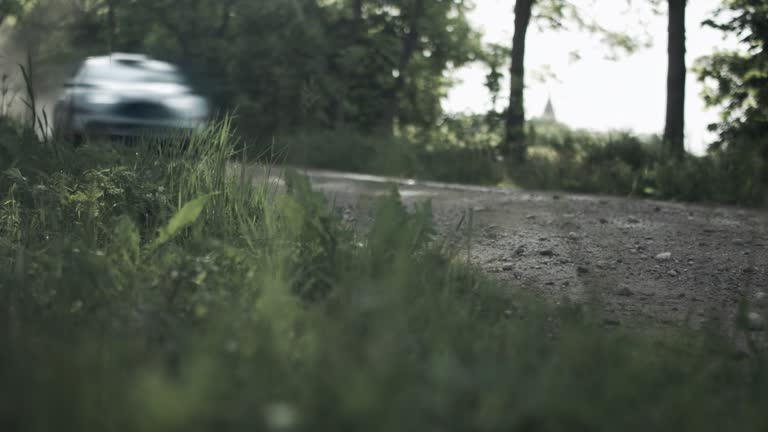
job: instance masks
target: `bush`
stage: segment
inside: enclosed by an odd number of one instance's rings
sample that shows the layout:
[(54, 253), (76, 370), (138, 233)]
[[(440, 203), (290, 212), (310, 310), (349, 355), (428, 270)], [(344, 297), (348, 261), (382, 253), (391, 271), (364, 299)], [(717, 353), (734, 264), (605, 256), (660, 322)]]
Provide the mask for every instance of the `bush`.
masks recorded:
[(265, 148), (254, 149), (250, 152), (258, 159), (322, 169), (453, 182), (495, 184), (501, 180), (503, 173), (496, 159), (494, 150), (485, 148), (469, 148), (454, 146), (432, 146), (425, 142), (428, 138), (416, 136), (410, 137), (391, 137), (371, 136), (348, 130), (303, 133), (284, 137), (276, 141), (275, 152)]
[(713, 151), (702, 157), (687, 155), (681, 162), (665, 158), (659, 139), (655, 137), (641, 138), (625, 132), (599, 133), (571, 130), (555, 123), (533, 121), (529, 126), (529, 160), (524, 167), (509, 167), (510, 176), (518, 185), (535, 189), (555, 189), (575, 192), (641, 196), (697, 202), (707, 202), (759, 206), (766, 204), (765, 159), (756, 151), (744, 150), (755, 146), (738, 146), (734, 149)]
[[(745, 363), (731, 360), (729, 344), (713, 334), (690, 334), (684, 331), (606, 331), (580, 307), (571, 304), (555, 308), (500, 285), (462, 265), (456, 249), (435, 239), (428, 202), (407, 212), (394, 190), (378, 202), (373, 223), (355, 232), (342, 225), (336, 212), (305, 178), (289, 174), (285, 191), (275, 193), (243, 181), (229, 162), (237, 146), (225, 125), (195, 137), (186, 148), (175, 142), (149, 142), (129, 151), (118, 147), (61, 148), (58, 156), (42, 151), (30, 161), (23, 155), (4, 173), (0, 203), (0, 387), (0, 431), (159, 430), (601, 430), (765, 430), (768, 381), (762, 356)], [(77, 170), (62, 164), (56, 173), (33, 168), (52, 165), (59, 158), (80, 161)]]
[(264, 159), (309, 167), (459, 183), (497, 185), (508, 181), (524, 188), (669, 199), (696, 202), (702, 201), (753, 206), (766, 204), (765, 160), (757, 150), (746, 151), (756, 146), (737, 146), (727, 151), (717, 150), (703, 157), (688, 155), (681, 161), (673, 161), (665, 157), (659, 136), (643, 137), (621, 131), (606, 133), (570, 129), (562, 124), (532, 119), (528, 124), (528, 162), (521, 167), (502, 162), (497, 147), (503, 136), (501, 125), (493, 116), (449, 116), (433, 131), (403, 130), (398, 137), (369, 136), (348, 130), (303, 133), (281, 138), (276, 146), (278, 157), (269, 149), (252, 149), (252, 153)]

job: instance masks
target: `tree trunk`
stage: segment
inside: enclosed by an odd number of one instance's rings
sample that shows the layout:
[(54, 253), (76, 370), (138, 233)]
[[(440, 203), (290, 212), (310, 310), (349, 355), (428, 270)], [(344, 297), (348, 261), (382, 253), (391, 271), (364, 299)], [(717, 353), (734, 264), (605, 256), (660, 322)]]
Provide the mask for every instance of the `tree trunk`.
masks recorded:
[(108, 39), (109, 51), (112, 52), (114, 51), (116, 29), (115, 8), (115, 0), (108, 0), (107, 5), (108, 9), (107, 14)]
[(362, 21), (363, 17), (363, 12), (362, 14), (363, 6), (363, 0), (353, 0), (352, 5), (353, 15), (353, 19), (356, 25), (360, 25)]
[(409, 14), (408, 25), (408, 32), (403, 36), (401, 52), (397, 67), (398, 73), (392, 86), (386, 94), (386, 104), (381, 125), (385, 133), (389, 135), (393, 134), (395, 121), (398, 117), (400, 104), (400, 96), (406, 84), (406, 77), (407, 69), (419, 45), (420, 34), (420, 22), (425, 12), (425, 0), (415, 0)]
[(684, 123), (685, 101), (686, 69), (685, 59), (686, 51), (685, 18), (686, 0), (668, 0), (669, 8), (668, 41), (668, 67), (667, 90), (666, 120), (664, 134), (664, 143), (669, 154), (676, 159), (682, 158), (685, 154), (684, 141)]
[(524, 132), (525, 113), (524, 106), (525, 71), (524, 67), (526, 36), (532, 13), (532, 7), (536, 0), (517, 0), (514, 9), (515, 16), (513, 42), (511, 53), (510, 82), (510, 96), (509, 105), (506, 115), (506, 133), (505, 140), (502, 150), (516, 163), (523, 163), (526, 158), (526, 146)]
[[(332, 107), (332, 126), (337, 129), (346, 127), (346, 121), (345, 104), (349, 93), (350, 71), (339, 61), (332, 63), (332, 71), (337, 78), (339, 85), (338, 92), (333, 96)], [(363, 37), (364, 29), (363, 6), (363, 0), (352, 0), (351, 4), (352, 20), (349, 26), (348, 38), (346, 38), (346, 43), (353, 45), (360, 43)]]

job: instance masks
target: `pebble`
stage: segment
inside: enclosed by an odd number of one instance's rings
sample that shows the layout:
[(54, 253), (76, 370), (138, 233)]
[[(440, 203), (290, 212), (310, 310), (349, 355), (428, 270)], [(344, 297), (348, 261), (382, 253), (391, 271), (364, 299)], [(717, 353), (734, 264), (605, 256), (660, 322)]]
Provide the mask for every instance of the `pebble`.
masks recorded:
[(526, 216), (526, 219), (531, 220), (536, 219), (536, 215), (530, 214)]
[(742, 245), (746, 244), (746, 241), (742, 239), (738, 238), (736, 238), (732, 240), (732, 243), (735, 245)]
[(749, 274), (755, 273), (757, 272), (757, 268), (753, 266), (750, 266), (743, 269), (743, 272)]
[(766, 325), (765, 320), (759, 313), (755, 312), (750, 312), (747, 316), (749, 328), (752, 331), (761, 331), (765, 330)]
[(640, 220), (638, 218), (631, 216), (627, 219), (629, 223), (635, 224), (640, 223)]
[(670, 270), (667, 274), (672, 277), (676, 277), (678, 276), (678, 272), (674, 270)]
[(754, 297), (754, 304), (759, 307), (764, 307), (768, 306), (768, 295), (764, 292), (760, 291), (762, 292), (757, 292)]
[(616, 294), (620, 296), (627, 297), (633, 296), (634, 292), (629, 288), (625, 286), (620, 288), (616, 290)]
[(609, 221), (608, 220), (604, 218), (600, 218), (599, 221), (602, 224), (607, 224)]
[(514, 266), (511, 264), (506, 264), (502, 266), (502, 270), (505, 271), (510, 271), (514, 270)]
[(604, 325), (613, 327), (618, 326), (620, 325), (620, 321), (615, 319), (604, 319), (603, 322)]
[(519, 256), (519, 255), (523, 255), (525, 252), (525, 247), (521, 245), (515, 250), (515, 254)]
[(733, 360), (740, 361), (746, 360), (750, 357), (750, 353), (749, 348), (743, 343), (733, 349), (731, 353), (731, 357)]
[(551, 257), (555, 255), (554, 251), (550, 249), (546, 249), (548, 250), (543, 250), (538, 253), (542, 256), (548, 257)]
[(568, 234), (568, 238), (571, 240), (577, 240), (580, 238), (578, 234), (574, 232), (569, 232)]
[(583, 266), (578, 266), (577, 268), (577, 272), (580, 274), (585, 274), (589, 273), (590, 270), (587, 267)]
[(655, 256), (655, 259), (658, 261), (668, 261), (671, 259), (672, 255), (670, 252), (664, 252)]

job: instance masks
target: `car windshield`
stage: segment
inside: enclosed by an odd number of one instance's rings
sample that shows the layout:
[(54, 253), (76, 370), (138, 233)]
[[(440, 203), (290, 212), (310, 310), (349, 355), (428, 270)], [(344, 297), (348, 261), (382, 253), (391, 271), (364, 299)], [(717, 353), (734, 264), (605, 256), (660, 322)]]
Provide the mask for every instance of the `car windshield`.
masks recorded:
[(153, 83), (186, 84), (186, 80), (176, 69), (169, 65), (163, 64), (153, 64), (146, 62), (129, 63), (123, 62), (115, 61), (110, 63), (96, 64), (86, 64), (80, 74), (80, 78), (85, 81), (108, 81), (130, 83)]

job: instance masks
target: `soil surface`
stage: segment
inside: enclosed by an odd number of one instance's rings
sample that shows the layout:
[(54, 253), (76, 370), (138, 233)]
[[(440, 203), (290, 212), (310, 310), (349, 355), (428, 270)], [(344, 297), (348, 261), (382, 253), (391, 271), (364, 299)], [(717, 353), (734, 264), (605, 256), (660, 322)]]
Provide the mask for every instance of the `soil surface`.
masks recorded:
[(602, 307), (604, 323), (609, 326), (630, 326), (654, 324), (699, 328), (706, 323), (726, 324), (734, 322), (742, 298), (749, 302), (753, 332), (764, 336), (768, 307), (768, 212), (731, 207), (696, 205), (648, 200), (443, 184), (361, 175), (309, 170), (302, 172), (311, 177), (314, 189), (327, 193), (351, 220), (365, 219), (376, 196), (388, 193), (390, 183), (397, 183), (405, 204), (431, 200), (436, 221), (443, 234), (453, 233), (461, 220), (464, 232), (471, 231), (471, 262), (499, 280), (509, 283), (509, 288), (530, 290), (556, 302), (568, 299), (577, 302), (595, 301)]

